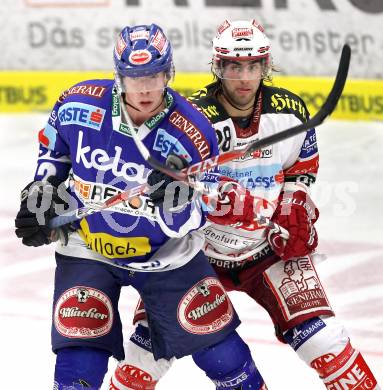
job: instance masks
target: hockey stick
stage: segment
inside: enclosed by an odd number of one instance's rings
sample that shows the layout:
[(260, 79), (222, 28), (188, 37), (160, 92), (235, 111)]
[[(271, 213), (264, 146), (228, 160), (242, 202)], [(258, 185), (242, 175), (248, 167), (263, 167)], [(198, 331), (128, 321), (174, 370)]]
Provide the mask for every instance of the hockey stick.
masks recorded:
[[(182, 181), (188, 181), (187, 176), (200, 173), (234, 159), (242, 157), (257, 150), (289, 138), (318, 126), (333, 112), (342, 93), (347, 77), (351, 53), (350, 47), (346, 44), (343, 47), (336, 77), (332, 88), (325, 102), (321, 108), (313, 117), (303, 124), (290, 128), (259, 140), (255, 141), (242, 150), (227, 152), (210, 159), (205, 160), (186, 168), (181, 171), (165, 166), (150, 156), (147, 150), (142, 152), (143, 156), (150, 165), (176, 179)], [(65, 213), (52, 219), (49, 224), (52, 229), (75, 221), (92, 214), (106, 209), (140, 194), (145, 191), (147, 185), (141, 185), (113, 196), (99, 206), (85, 206), (76, 210)]]
[(98, 212), (105, 210), (115, 205), (128, 200), (132, 198), (140, 195), (144, 193), (147, 188), (147, 184), (142, 184), (131, 189), (118, 193), (100, 204), (95, 204), (88, 206), (84, 206), (80, 208), (70, 211), (66, 212), (55, 217), (50, 220), (48, 226), (53, 229), (57, 228), (64, 225), (74, 222), (92, 214)]
[[(137, 196), (144, 194), (147, 187), (146, 183), (126, 191), (117, 194), (110, 198), (100, 205), (95, 204), (90, 206), (84, 206), (75, 210), (64, 213), (53, 218), (49, 222), (49, 227), (53, 229), (59, 228), (61, 226), (74, 222), (92, 214), (109, 209), (113, 206)], [(273, 222), (268, 218), (260, 214), (256, 213), (255, 218), (258, 224), (261, 225), (267, 226), (275, 232), (279, 231), (282, 236), (287, 239), (288, 237), (288, 232), (283, 228)], [(213, 198), (216, 194), (210, 194), (209, 197)]]
[[(138, 136), (137, 132), (134, 130), (134, 126), (123, 101), (120, 104), (124, 118), (124, 119), (129, 127), (132, 129), (131, 133), (133, 139), (143, 158), (155, 169), (161, 166), (161, 171), (166, 174), (173, 172), (173, 168), (170, 172), (167, 167), (151, 156), (150, 152)], [(205, 197), (202, 197), (202, 201), (207, 205), (209, 204), (211, 199), (217, 199), (220, 194), (215, 188), (211, 188), (203, 183), (196, 180), (190, 181), (188, 175), (185, 175), (181, 177), (177, 174), (170, 173), (169, 176), (170, 176), (177, 180), (185, 182), (189, 186), (193, 188), (197, 191), (205, 195)], [(279, 232), (282, 238), (287, 239), (289, 238), (289, 234), (287, 230), (272, 221), (268, 218), (258, 213), (254, 213), (254, 219), (258, 224), (269, 228), (276, 233)], [(242, 188), (238, 182), (238, 187)]]

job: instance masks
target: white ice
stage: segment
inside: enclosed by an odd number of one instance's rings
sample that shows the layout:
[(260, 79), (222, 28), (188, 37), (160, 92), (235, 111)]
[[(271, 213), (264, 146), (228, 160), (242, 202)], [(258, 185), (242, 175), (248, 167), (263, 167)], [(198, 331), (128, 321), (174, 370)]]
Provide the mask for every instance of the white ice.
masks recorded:
[[(314, 196), (321, 211), (318, 227), (320, 238), (319, 252), (328, 254), (327, 260), (318, 264), (317, 269), (337, 316), (347, 327), (354, 346), (361, 350), (376, 376), (383, 382), (383, 228), (382, 193), (383, 189), (382, 160), (383, 140), (383, 123), (359, 122), (354, 123), (329, 121), (316, 130), (321, 153), (320, 172)], [(0, 254), (1, 258), (0, 285), (1, 312), (0, 331), (1, 339), (0, 366), (2, 389), (31, 390), (51, 389), (54, 366), (54, 355), (50, 349), (51, 298), (53, 289), (54, 267), (53, 247), (35, 248), (23, 247), (14, 234), (14, 218), (19, 206), (19, 192), (33, 177), (35, 160), (37, 155), (37, 130), (43, 126), (46, 119), (46, 114), (0, 116), (1, 143), (0, 148), (1, 179), (0, 204)], [(250, 345), (255, 360), (270, 390), (319, 390), (324, 388), (316, 374), (302, 362), (289, 347), (276, 341), (271, 321), (263, 310), (242, 293), (232, 293), (231, 297), (243, 322), (238, 331)], [(158, 390), (176, 390), (214, 389), (213, 385), (193, 363), (190, 357), (178, 360), (158, 386)], [(124, 288), (120, 302), (120, 307), (126, 335), (130, 335), (132, 312), (136, 302), (137, 294), (132, 288)], [(111, 358), (108, 378), (116, 363)], [(102, 390), (107, 389), (106, 379)]]

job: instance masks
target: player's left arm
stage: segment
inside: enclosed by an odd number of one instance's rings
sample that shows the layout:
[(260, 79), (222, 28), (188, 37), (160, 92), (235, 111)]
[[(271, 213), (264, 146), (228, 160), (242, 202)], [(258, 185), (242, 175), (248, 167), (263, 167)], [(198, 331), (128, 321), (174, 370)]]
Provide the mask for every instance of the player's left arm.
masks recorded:
[(283, 187), (279, 197), (277, 207), (271, 220), (289, 231), (289, 240), (284, 240), (278, 232), (269, 231), (268, 239), (276, 254), (285, 260), (295, 257), (303, 256), (309, 254), (317, 247), (318, 239), (317, 233), (314, 224), (319, 216), (319, 212), (309, 194), (310, 188), (315, 182), (319, 166), (319, 156), (315, 129), (311, 129), (302, 137), (294, 137), (290, 145), (289, 155), (283, 167), (284, 181)]

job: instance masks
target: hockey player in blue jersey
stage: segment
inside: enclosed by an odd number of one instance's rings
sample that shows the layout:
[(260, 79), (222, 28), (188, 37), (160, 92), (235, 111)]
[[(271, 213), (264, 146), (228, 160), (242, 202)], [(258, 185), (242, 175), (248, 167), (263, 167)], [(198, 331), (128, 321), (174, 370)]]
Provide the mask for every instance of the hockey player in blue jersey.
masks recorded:
[[(50, 243), (59, 232), (63, 244), (57, 244), (52, 327), (52, 348), (56, 355), (54, 389), (99, 389), (107, 370), (108, 360), (111, 355), (120, 360), (124, 357), (120, 316), (118, 312), (118, 303), (121, 287), (130, 285), (137, 289), (144, 300), (151, 331), (152, 347), (155, 358), (165, 360), (192, 354), (195, 362), (219, 387), (222, 383), (227, 389), (244, 388), (261, 389), (263, 381), (252, 359), (249, 349), (235, 331), (239, 320), (225, 291), (203, 253), (203, 234), (197, 230), (205, 223), (205, 214), (198, 197), (173, 196), (176, 208), (168, 209), (156, 206), (146, 194), (102, 212), (95, 213), (57, 232), (52, 232), (47, 222), (69, 205), (74, 208), (101, 202), (117, 193), (147, 182), (151, 169), (139, 151), (132, 135), (136, 134), (155, 158), (165, 164), (170, 155), (178, 155), (178, 162), (191, 164), (216, 155), (218, 151), (215, 133), (209, 121), (188, 102), (166, 85), (174, 73), (171, 44), (159, 26), (153, 24), (123, 28), (114, 49), (115, 80), (86, 80), (68, 89), (58, 99), (45, 126), (39, 133), (40, 151), (34, 180), (22, 190), (20, 208), (15, 221), (17, 235), (26, 246), (38, 246)], [(154, 388), (156, 382), (144, 372), (136, 376), (136, 388)], [(164, 178), (152, 175), (149, 182), (154, 194)], [(133, 125), (121, 113), (125, 107)]]

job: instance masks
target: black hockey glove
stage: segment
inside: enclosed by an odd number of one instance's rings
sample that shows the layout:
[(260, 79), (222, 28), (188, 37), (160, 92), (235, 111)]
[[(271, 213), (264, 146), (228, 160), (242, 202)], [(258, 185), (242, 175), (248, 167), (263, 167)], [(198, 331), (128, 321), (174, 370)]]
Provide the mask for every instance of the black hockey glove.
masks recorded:
[(54, 179), (49, 178), (47, 182), (38, 181), (29, 183), (21, 192), (21, 202), (20, 209), (15, 220), (16, 233), (17, 237), (22, 238), (22, 243), (27, 246), (32, 246), (37, 247), (60, 239), (65, 246), (68, 241), (68, 236), (70, 228), (66, 225), (54, 230), (48, 227), (49, 220), (58, 214), (55, 211), (55, 206), (58, 205), (68, 206), (68, 195), (65, 190), (59, 197), (57, 187), (53, 184)]
[[(168, 210), (172, 208), (180, 208), (187, 204), (193, 198), (194, 192), (193, 188), (189, 187), (186, 183), (176, 180), (162, 172), (157, 170), (154, 170), (149, 174), (147, 182), (149, 186), (148, 194), (153, 203), (157, 206), (161, 206), (165, 209)], [(187, 161), (183, 158), (174, 154), (169, 154), (166, 163), (167, 166), (180, 170), (187, 166)]]

